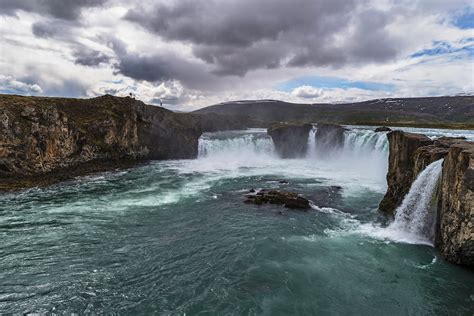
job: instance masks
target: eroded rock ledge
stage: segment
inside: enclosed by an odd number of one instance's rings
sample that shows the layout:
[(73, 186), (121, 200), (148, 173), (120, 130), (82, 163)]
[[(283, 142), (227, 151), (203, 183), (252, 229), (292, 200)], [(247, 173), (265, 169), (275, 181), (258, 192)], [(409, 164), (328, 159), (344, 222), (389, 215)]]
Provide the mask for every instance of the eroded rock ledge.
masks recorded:
[(387, 134), (390, 146), (389, 167), (387, 178), (388, 187), (387, 192), (379, 207), (382, 212), (392, 215), (408, 192), (413, 182), (426, 166), (435, 161), (444, 158), (442, 174), (435, 199), (437, 213), (436, 246), (448, 261), (459, 264), (473, 266), (474, 262), (474, 143), (467, 141), (463, 138), (451, 138), (443, 137), (433, 141), (424, 135), (397, 131)]

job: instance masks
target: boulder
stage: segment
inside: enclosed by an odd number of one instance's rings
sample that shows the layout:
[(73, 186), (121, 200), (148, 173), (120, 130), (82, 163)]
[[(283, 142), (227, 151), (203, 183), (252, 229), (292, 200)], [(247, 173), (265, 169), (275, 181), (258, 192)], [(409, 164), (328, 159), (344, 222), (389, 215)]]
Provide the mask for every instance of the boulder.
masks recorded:
[(306, 210), (310, 208), (310, 202), (306, 199), (299, 195), (293, 192), (272, 190), (270, 191), (261, 191), (255, 192), (249, 191), (249, 194), (245, 194), (246, 200), (243, 202), (252, 204), (261, 205), (267, 203), (272, 204), (283, 205), (287, 208), (294, 209), (299, 209)]

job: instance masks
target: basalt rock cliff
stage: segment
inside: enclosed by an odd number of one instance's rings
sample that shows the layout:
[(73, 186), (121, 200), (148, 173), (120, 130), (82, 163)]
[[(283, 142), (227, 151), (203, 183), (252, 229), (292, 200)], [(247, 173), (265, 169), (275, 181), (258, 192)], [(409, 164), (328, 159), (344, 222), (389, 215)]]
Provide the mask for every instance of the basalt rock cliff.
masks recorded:
[(469, 142), (462, 138), (450, 138), (444, 137), (434, 140), (420, 134), (415, 134), (399, 131), (393, 131), (387, 135), (390, 144), (389, 169), (387, 176), (388, 189), (384, 198), (380, 204), (379, 209), (387, 214), (394, 215), (396, 208), (400, 205), (416, 177), (423, 171), (426, 166), (435, 161), (444, 158), (442, 173), (438, 186), (433, 209), (437, 212), (437, 225), (435, 243), (441, 253), (448, 261), (459, 264), (473, 266), (474, 262), (474, 143)]
[(198, 140), (202, 132), (233, 128), (246, 128), (247, 121), (215, 115), (196, 115), (185, 113), (175, 113), (166, 109), (149, 105), (129, 97), (121, 98), (108, 95), (90, 99), (82, 99), (27, 97), (11, 95), (0, 95), (0, 189), (11, 189), (66, 179), (77, 175), (119, 167), (150, 159), (178, 159), (193, 158), (197, 157)]
[(447, 260), (459, 264), (474, 266), (474, 144), (465, 142), (454, 144), (450, 147), (443, 163), (443, 170), (438, 195), (438, 223), (436, 240), (436, 244), (438, 248)]

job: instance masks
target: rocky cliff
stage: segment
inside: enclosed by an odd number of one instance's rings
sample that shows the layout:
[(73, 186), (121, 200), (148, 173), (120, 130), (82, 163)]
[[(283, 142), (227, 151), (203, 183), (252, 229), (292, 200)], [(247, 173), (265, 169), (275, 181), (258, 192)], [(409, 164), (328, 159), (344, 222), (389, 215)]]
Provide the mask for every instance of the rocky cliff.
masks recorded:
[(436, 240), (436, 244), (438, 248), (447, 260), (459, 264), (474, 266), (474, 144), (465, 142), (455, 144), (450, 147), (443, 164), (443, 169), (438, 196), (438, 223)]
[(193, 158), (197, 156), (198, 139), (203, 131), (231, 128), (243, 128), (247, 122), (224, 118), (214, 115), (210, 116), (176, 113), (159, 107), (147, 105), (132, 98), (121, 98), (108, 95), (91, 99), (82, 99), (27, 97), (8, 95), (0, 95), (0, 189), (35, 185), (38, 179), (42, 182), (52, 182), (77, 175), (116, 167), (128, 162), (132, 164), (142, 160), (153, 159), (172, 159)]
[(274, 143), (276, 150), (280, 157), (285, 158), (295, 158), (302, 157), (306, 154), (308, 141), (308, 136), (309, 132), (312, 128), (312, 124), (275, 124), (268, 128), (267, 132), (271, 137)]
[(411, 185), (418, 175), (432, 162), (444, 158), (442, 174), (435, 199), (435, 209), (437, 213), (436, 246), (447, 260), (454, 263), (466, 265), (474, 265), (474, 143), (468, 142), (462, 138), (440, 138), (433, 141), (424, 135), (408, 133), (400, 131), (392, 131), (388, 136), (390, 146), (389, 163), (389, 170), (387, 176), (388, 190), (379, 207), (384, 213), (392, 215), (410, 189)]

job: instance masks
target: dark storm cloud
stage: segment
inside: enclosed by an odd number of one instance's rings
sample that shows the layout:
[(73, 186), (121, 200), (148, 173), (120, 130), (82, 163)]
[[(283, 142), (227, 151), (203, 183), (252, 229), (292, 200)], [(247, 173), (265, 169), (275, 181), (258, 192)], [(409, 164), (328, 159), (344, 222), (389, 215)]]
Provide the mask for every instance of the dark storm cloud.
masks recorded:
[(79, 16), (83, 8), (101, 6), (108, 0), (0, 0), (0, 15), (15, 15), (17, 11), (21, 10), (51, 16), (55, 18), (67, 20), (76, 20)]
[(222, 75), (243, 75), (249, 70), (263, 68), (274, 68), (287, 65), (294, 66), (331, 66), (338, 67), (348, 63), (385, 61), (396, 56), (398, 52), (397, 42), (390, 37), (385, 27), (392, 21), (388, 14), (377, 10), (364, 11), (365, 1), (345, 0), (298, 0), (294, 1), (278, 0), (263, 0), (259, 1), (243, 0), (211, 1), (203, 0), (186, 0), (165, 4), (155, 4), (152, 8), (136, 7), (128, 12), (124, 18), (139, 24), (148, 30), (167, 40), (184, 41), (192, 44), (194, 55), (214, 67), (214, 73)]
[(73, 56), (75, 59), (75, 63), (80, 65), (93, 67), (98, 65), (107, 63), (110, 61), (110, 57), (99, 51), (94, 50), (84, 47), (80, 47), (82, 48), (77, 49), (73, 52)]
[(162, 82), (175, 79), (181, 81), (187, 88), (196, 89), (208, 88), (216, 79), (206, 68), (204, 63), (199, 63), (188, 60), (171, 52), (165, 51), (143, 54), (128, 51), (126, 44), (122, 41), (112, 37), (109, 42), (116, 55), (117, 62), (113, 65), (115, 72), (124, 75), (133, 79), (152, 82)]
[(55, 24), (51, 23), (38, 22), (32, 24), (32, 33), (37, 37), (45, 38), (52, 37), (61, 32), (63, 32)]

